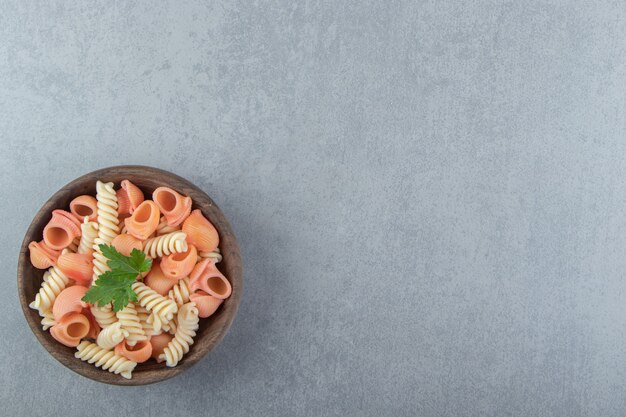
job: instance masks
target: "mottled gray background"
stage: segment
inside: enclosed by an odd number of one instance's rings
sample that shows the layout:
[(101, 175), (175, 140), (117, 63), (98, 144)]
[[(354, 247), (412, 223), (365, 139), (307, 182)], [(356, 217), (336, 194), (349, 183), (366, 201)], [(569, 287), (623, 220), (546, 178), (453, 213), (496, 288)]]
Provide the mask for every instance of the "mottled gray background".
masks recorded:
[[(622, 1), (277, 1), (217, 1), (151, 2), (0, 2), (0, 170), (2, 178), (0, 261), (6, 280), (0, 295), (0, 415), (129, 415), (314, 416), (616, 416), (625, 414), (626, 344), (626, 9)], [(77, 376), (50, 357), (29, 331), (16, 298), (15, 270), (18, 247), (32, 216), (49, 195), (74, 177), (100, 167), (130, 163), (147, 164), (177, 172), (207, 190), (230, 219), (240, 240), (245, 262), (246, 289), (238, 318), (222, 344), (197, 366), (177, 379), (141, 388), (109, 387)]]

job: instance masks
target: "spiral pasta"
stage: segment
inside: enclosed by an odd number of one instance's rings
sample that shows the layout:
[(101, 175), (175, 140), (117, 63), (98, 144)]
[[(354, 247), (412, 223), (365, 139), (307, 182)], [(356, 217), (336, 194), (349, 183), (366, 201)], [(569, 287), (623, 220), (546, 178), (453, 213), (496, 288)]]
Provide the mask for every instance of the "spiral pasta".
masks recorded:
[(45, 317), (48, 313), (51, 315), (52, 307), (57, 296), (66, 287), (69, 282), (69, 278), (56, 266), (53, 266), (44, 273), (43, 280), (44, 281), (34, 301), (30, 303), (29, 307), (38, 310), (40, 316)]
[(127, 379), (132, 379), (132, 372), (135, 368), (137, 363), (126, 359), (122, 356), (115, 354), (113, 351), (102, 348), (95, 343), (84, 341), (77, 346), (77, 351), (74, 356), (77, 358), (87, 362), (108, 371), (122, 376)]
[(108, 304), (103, 306), (96, 306), (98, 305), (91, 306), (90, 310), (96, 321), (101, 328), (104, 329), (118, 321), (116, 316), (112, 309), (112, 305)]
[(178, 281), (170, 291), (169, 290), (168, 297), (173, 300), (174, 300), (177, 306), (180, 307), (185, 303), (189, 302), (189, 297), (191, 292), (189, 287), (190, 283), (189, 277), (185, 277), (184, 279)]
[(81, 233), (82, 233), (77, 251), (77, 253), (82, 254), (86, 254), (93, 250), (94, 242), (98, 235), (98, 223), (89, 221), (87, 216), (81, 225)]
[(152, 289), (141, 282), (137, 282), (132, 285), (132, 288), (137, 295), (139, 301), (138, 303), (156, 316), (152, 319), (150, 321), (158, 332), (162, 326), (158, 323), (163, 323), (171, 320), (174, 315), (178, 311), (178, 307), (174, 301), (168, 298), (162, 296)]
[(94, 250), (93, 282), (100, 275), (109, 270), (107, 263), (107, 258), (100, 252), (99, 245), (104, 244), (108, 245), (119, 233), (116, 192), (113, 188), (113, 182), (103, 183), (97, 180), (96, 188), (98, 231), (98, 236), (94, 240), (93, 248)]
[(166, 256), (172, 253), (180, 253), (188, 251), (188, 246), (186, 240), (187, 235), (183, 232), (177, 231), (149, 239), (145, 243), (143, 251), (149, 256), (153, 258)]
[(165, 360), (168, 367), (175, 367), (185, 354), (189, 351), (190, 346), (194, 343), (193, 337), (195, 337), (199, 324), (198, 311), (193, 302), (182, 305), (177, 315), (178, 326), (173, 339), (168, 344), (163, 353), (158, 358), (159, 363)]
[(215, 260), (215, 263), (218, 263), (222, 261), (222, 256), (221, 252), (219, 248), (217, 248), (213, 251), (205, 252), (198, 252), (198, 259), (199, 261), (205, 258), (210, 258)]
[(45, 331), (56, 324), (56, 322), (51, 312), (46, 312), (42, 318), (41, 321), (42, 329)]
[(136, 304), (137, 315), (141, 324), (143, 330), (147, 337), (151, 337), (157, 335), (161, 333), (160, 329), (155, 329), (155, 327), (152, 320), (148, 320), (151, 314), (146, 308), (141, 306), (140, 304)]
[(131, 302), (123, 309), (115, 313), (118, 319), (121, 324), (121, 328), (129, 332), (125, 342), (130, 346), (134, 346), (138, 341), (147, 340), (148, 338), (145, 333), (139, 320), (134, 304)]
[(121, 323), (118, 321), (104, 329), (99, 333), (97, 337), (96, 342), (100, 347), (104, 349), (111, 350), (119, 343), (123, 341), (129, 334), (127, 330), (121, 328)]
[(181, 226), (180, 225), (176, 226), (172, 226), (168, 225), (167, 221), (165, 217), (166, 216), (162, 216), (158, 225), (157, 230), (156, 232), (157, 236), (163, 235), (177, 231), (181, 230)]

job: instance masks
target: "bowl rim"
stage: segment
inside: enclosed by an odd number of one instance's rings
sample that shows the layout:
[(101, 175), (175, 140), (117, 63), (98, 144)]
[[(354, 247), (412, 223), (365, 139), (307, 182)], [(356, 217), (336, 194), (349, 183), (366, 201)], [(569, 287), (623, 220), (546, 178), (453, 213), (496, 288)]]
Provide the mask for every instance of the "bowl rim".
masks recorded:
[[(47, 350), (49, 354), (66, 367), (83, 376), (98, 382), (114, 385), (130, 386), (145, 385), (161, 382), (179, 375), (196, 364), (218, 345), (227, 333), (237, 313), (243, 290), (243, 269), (239, 245), (231, 226), (224, 214), (207, 193), (188, 180), (174, 173), (158, 168), (141, 165), (119, 165), (99, 169), (82, 175), (67, 183), (48, 198), (37, 211), (26, 231), (19, 251), (17, 270), (17, 285), (18, 295), (24, 316), (31, 330), (41, 345)], [(232, 293), (222, 308), (228, 308), (220, 327), (215, 331), (203, 335), (210, 340), (200, 348), (197, 339), (191, 349), (196, 348), (196, 355), (187, 354), (177, 366), (172, 368), (165, 367), (149, 370), (147, 375), (133, 373), (133, 378), (129, 380), (101, 369), (75, 358), (70, 362), (65, 361), (57, 352), (59, 347), (66, 348), (57, 342), (53, 345), (41, 327), (38, 311), (30, 309), (25, 287), (25, 276), (26, 268), (31, 268), (42, 273), (46, 270), (38, 270), (31, 265), (28, 253), (28, 246), (38, 226), (37, 221), (40, 217), (50, 213), (58, 200), (66, 196), (74, 185), (92, 181), (95, 188), (95, 179), (113, 176), (126, 178), (133, 182), (133, 175), (153, 175), (163, 182), (163, 186), (170, 186), (183, 194), (193, 193), (194, 208), (201, 208), (203, 214), (214, 224), (220, 237), (220, 249), (226, 238), (228, 243), (228, 251), (221, 254), (232, 269), (227, 276), (233, 287)], [(211, 209), (210, 216), (202, 209), (207, 207)], [(178, 187), (171, 184), (173, 182), (178, 183)], [(179, 188), (184, 188), (186, 192), (181, 192)], [(198, 197), (204, 201), (196, 201)]]

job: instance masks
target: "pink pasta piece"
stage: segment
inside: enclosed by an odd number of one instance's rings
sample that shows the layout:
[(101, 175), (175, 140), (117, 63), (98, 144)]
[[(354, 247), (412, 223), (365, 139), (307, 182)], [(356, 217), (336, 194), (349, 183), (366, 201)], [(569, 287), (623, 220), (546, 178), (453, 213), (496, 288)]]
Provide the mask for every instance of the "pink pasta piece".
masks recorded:
[(198, 316), (201, 318), (206, 318), (210, 316), (215, 313), (215, 312), (223, 302), (223, 300), (212, 296), (206, 293), (200, 290), (190, 295), (190, 301), (194, 302), (198, 310)]
[(232, 294), (232, 287), (230, 283), (222, 273), (215, 267), (214, 260), (207, 258), (196, 265), (190, 276), (190, 288), (192, 292), (195, 292), (201, 290), (214, 297), (221, 299), (226, 299)]
[(67, 314), (73, 312), (80, 313), (87, 304), (81, 300), (87, 290), (87, 287), (79, 285), (75, 285), (66, 288), (59, 293), (54, 303), (52, 311), (55, 321), (58, 322)]
[(96, 339), (101, 330), (101, 329), (97, 321), (91, 311), (89, 306), (83, 308), (82, 313), (84, 315), (88, 318), (90, 325), (89, 331), (87, 335), (86, 336), (87, 338)]
[(146, 200), (141, 203), (129, 218), (125, 219), (125, 225), (128, 233), (141, 240), (145, 240), (146, 239), (155, 232), (158, 226), (160, 217), (160, 212), (158, 206), (152, 201)]
[(43, 240), (39, 242), (31, 241), (28, 246), (30, 254), (30, 260), (32, 264), (35, 268), (42, 269), (46, 269), (56, 264), (58, 258), (60, 254), (60, 251), (54, 250), (47, 246)]
[(90, 324), (88, 319), (84, 314), (74, 312), (67, 314), (53, 326), (50, 328), (50, 332), (53, 338), (64, 345), (70, 347), (75, 347), (80, 343), (81, 339), (87, 336), (89, 332)]
[(91, 283), (93, 274), (93, 258), (91, 254), (81, 254), (68, 252), (60, 255), (57, 261), (58, 268), (69, 277), (75, 280), (78, 284), (87, 285)]
[(193, 269), (198, 259), (197, 251), (194, 245), (189, 244), (186, 252), (169, 254), (163, 257), (160, 266), (165, 276), (173, 280), (179, 280), (188, 276)]
[(165, 348), (173, 338), (173, 336), (167, 333), (161, 333), (163, 334), (156, 335), (151, 337), (150, 343), (152, 347), (152, 352), (151, 354), (152, 358), (157, 359), (163, 352)]
[(137, 363), (141, 363), (147, 361), (151, 357), (152, 353), (152, 345), (149, 340), (142, 340), (137, 342), (134, 346), (128, 346), (125, 340), (116, 345), (114, 349), (115, 353)]
[(121, 183), (121, 188), (116, 191), (118, 206), (118, 214), (132, 214), (135, 210), (144, 200), (144, 196), (142, 191), (138, 187), (128, 180), (123, 180)]
[(154, 262), (152, 267), (150, 271), (144, 280), (144, 284), (146, 285), (161, 295), (166, 296), (169, 290), (176, 284), (177, 280), (166, 277), (159, 263)]
[(137, 249), (141, 251), (143, 246), (142, 241), (130, 234), (120, 234), (111, 241), (111, 245), (115, 247), (117, 251), (125, 256), (129, 256), (133, 249)]
[(153, 199), (159, 208), (161, 212), (166, 218), (168, 225), (172, 226), (176, 226), (182, 223), (190, 214), (192, 205), (192, 201), (190, 197), (183, 196), (174, 190), (168, 187), (159, 187), (153, 191)]
[(205, 218), (200, 210), (196, 208), (183, 223), (182, 229), (187, 235), (187, 241), (197, 247), (198, 251), (206, 252), (214, 251), (219, 245), (219, 236), (217, 231), (213, 225)]
[(73, 215), (79, 222), (83, 222), (84, 217), (88, 217), (88, 221), (96, 221), (97, 215), (97, 201), (95, 197), (88, 195), (82, 195), (73, 199), (70, 203), (70, 211)]
[(43, 233), (43, 239), (47, 246), (54, 250), (61, 250), (69, 246), (76, 237), (80, 237), (81, 235), (80, 223), (72, 214), (63, 210), (54, 210), (52, 213), (52, 218), (44, 228)]

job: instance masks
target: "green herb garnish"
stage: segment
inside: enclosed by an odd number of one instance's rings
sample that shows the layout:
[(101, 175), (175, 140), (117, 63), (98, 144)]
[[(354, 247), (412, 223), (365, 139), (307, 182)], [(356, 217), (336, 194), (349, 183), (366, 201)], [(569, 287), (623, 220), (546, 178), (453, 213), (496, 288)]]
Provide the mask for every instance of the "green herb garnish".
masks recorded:
[(114, 312), (118, 312), (127, 306), (130, 301), (138, 302), (137, 294), (132, 290), (132, 286), (136, 281), (137, 276), (142, 273), (150, 270), (152, 262), (143, 252), (136, 249), (133, 249), (129, 257), (121, 254), (112, 246), (101, 244), (99, 247), (103, 255), (108, 258), (107, 265), (112, 269), (100, 275), (92, 286), (83, 296), (82, 300), (91, 304), (105, 305), (112, 302)]

